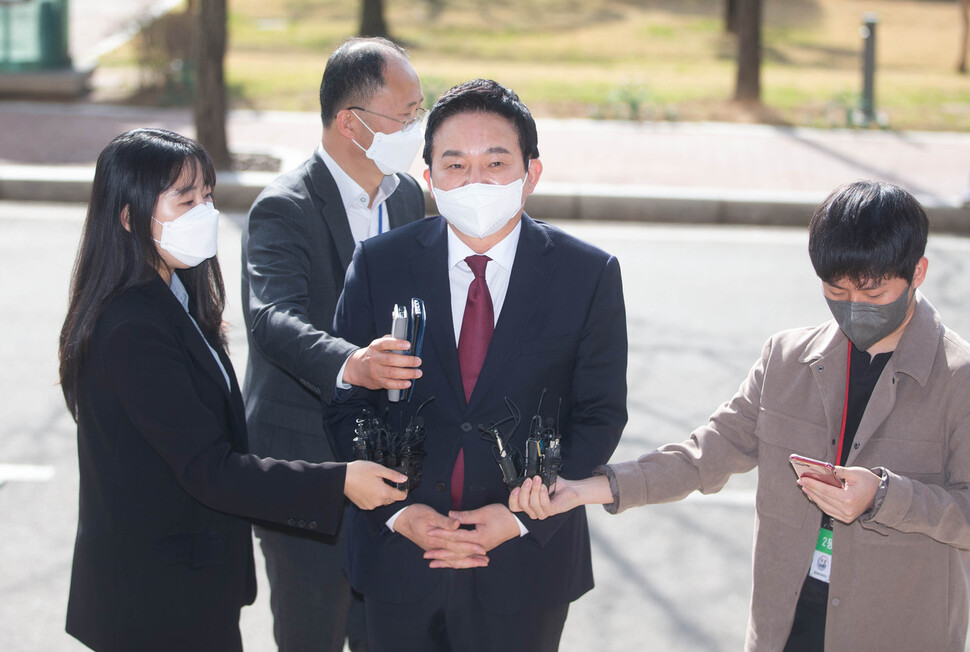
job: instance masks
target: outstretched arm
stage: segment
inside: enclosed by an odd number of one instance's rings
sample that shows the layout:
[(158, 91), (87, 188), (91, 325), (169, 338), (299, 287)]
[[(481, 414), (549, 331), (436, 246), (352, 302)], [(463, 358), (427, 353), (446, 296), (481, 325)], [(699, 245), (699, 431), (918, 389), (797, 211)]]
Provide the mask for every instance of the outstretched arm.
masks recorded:
[(573, 481), (560, 477), (554, 485), (554, 493), (550, 496), (548, 487), (543, 485), (541, 478), (537, 476), (533, 479), (526, 479), (522, 486), (512, 490), (509, 501), (509, 509), (514, 512), (525, 512), (530, 518), (541, 520), (554, 515), (566, 512), (581, 505), (596, 504), (611, 504), (614, 500), (608, 478), (602, 475), (597, 475), (586, 479)]

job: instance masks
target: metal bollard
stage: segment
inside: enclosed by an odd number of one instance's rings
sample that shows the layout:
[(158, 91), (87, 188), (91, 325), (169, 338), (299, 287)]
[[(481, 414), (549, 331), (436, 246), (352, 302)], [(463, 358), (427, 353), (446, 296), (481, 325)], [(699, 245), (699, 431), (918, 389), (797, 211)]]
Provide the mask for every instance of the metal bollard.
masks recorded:
[(859, 30), (864, 42), (863, 55), (863, 85), (861, 103), (862, 120), (865, 125), (875, 122), (876, 118), (874, 92), (875, 76), (875, 67), (876, 25), (879, 17), (873, 13), (866, 13), (863, 17), (863, 25)]

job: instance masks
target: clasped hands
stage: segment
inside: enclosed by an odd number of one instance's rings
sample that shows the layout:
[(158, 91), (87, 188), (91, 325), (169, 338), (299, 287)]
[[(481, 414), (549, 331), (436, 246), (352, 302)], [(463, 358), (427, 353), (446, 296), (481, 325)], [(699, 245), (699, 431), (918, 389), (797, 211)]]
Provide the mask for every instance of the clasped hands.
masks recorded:
[[(518, 521), (506, 506), (501, 504), (490, 504), (478, 509), (466, 511), (452, 511), (446, 516), (424, 504), (412, 504), (403, 510), (394, 523), (394, 530), (407, 538), (424, 550), (424, 558), (428, 560), (430, 568), (446, 568), (463, 569), (488, 566), (488, 552), (508, 540), (520, 535)], [(473, 529), (461, 529), (461, 525), (471, 525)]]
[(869, 509), (873, 504), (881, 479), (878, 475), (863, 467), (848, 467), (836, 466), (836, 475), (845, 482), (842, 489), (808, 477), (802, 477), (797, 482), (809, 500), (815, 503), (822, 511), (838, 521), (848, 524), (852, 522)]

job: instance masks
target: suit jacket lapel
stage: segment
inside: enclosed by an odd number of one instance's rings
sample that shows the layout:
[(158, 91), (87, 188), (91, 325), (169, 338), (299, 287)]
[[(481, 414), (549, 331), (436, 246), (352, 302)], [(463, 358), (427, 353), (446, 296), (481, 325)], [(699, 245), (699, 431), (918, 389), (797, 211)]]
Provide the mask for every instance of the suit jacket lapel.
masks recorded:
[(460, 372), (451, 310), (450, 277), (448, 266), (448, 248), (445, 219), (439, 217), (426, 221), (427, 227), (418, 234), (419, 247), (410, 261), (415, 280), (415, 297), (423, 299), (426, 303), (436, 301), (435, 305), (426, 305), (428, 316), (424, 346), (434, 350), (440, 362), (445, 377), (458, 405), (464, 405), (464, 396), (460, 380)]
[(213, 346), (217, 353), (230, 379), (229, 399), (231, 408), (230, 412), (233, 423), (233, 433), (239, 433), (234, 437), (237, 450), (248, 453), (248, 439), (246, 435), (245, 408), (234, 369), (226, 352), (221, 346)]
[[(190, 354), (203, 369), (210, 378), (214, 382), (223, 390), (228, 400), (231, 389), (226, 384), (226, 379), (209, 349), (205, 340), (176, 299), (175, 304), (181, 314), (176, 317), (175, 326), (181, 333), (183, 342)], [(228, 373), (231, 367), (226, 367)], [(218, 351), (219, 347), (213, 347)]]
[(401, 184), (405, 183), (402, 178), (404, 174), (399, 174), (399, 186), (386, 200), (389, 228), (393, 229), (404, 225), (410, 221), (405, 218), (418, 208), (416, 207), (411, 207), (406, 193), (402, 191)]
[[(157, 284), (154, 280), (149, 287), (152, 294), (158, 294), (162, 299), (162, 304), (172, 323), (181, 335), (182, 341), (190, 355), (201, 367), (209, 378), (219, 387), (226, 399), (230, 404), (233, 423), (233, 432), (242, 434), (246, 433), (244, 421), (245, 412), (234, 370), (228, 357), (219, 345), (213, 345), (213, 349), (217, 352), (230, 380), (230, 386), (226, 386), (226, 379), (209, 349), (205, 340), (173, 293), (159, 277)], [(237, 445), (245, 448), (245, 437), (234, 435)]]
[(226, 379), (209, 349), (207, 342), (182, 308), (176, 301), (183, 318), (176, 323), (176, 327), (180, 330), (187, 350), (214, 383), (219, 387), (230, 406), (232, 426), (230, 435), (234, 449), (242, 451), (247, 451), (245, 417), (245, 410), (233, 367), (228, 357), (218, 344), (212, 345), (229, 378), (230, 386), (226, 385)]
[(504, 367), (509, 363), (516, 346), (523, 334), (531, 332), (529, 326), (542, 296), (553, 276), (555, 260), (553, 243), (548, 234), (525, 214), (522, 215), (522, 227), (506, 296), (481, 372), (470, 401), (472, 405), (483, 396), (491, 384), (502, 377)]
[(324, 222), (331, 234), (337, 254), (342, 266), (345, 270), (349, 267), (356, 245), (350, 227), (348, 218), (337, 185), (322, 158), (316, 152), (308, 163), (310, 184), (315, 195), (315, 203)]

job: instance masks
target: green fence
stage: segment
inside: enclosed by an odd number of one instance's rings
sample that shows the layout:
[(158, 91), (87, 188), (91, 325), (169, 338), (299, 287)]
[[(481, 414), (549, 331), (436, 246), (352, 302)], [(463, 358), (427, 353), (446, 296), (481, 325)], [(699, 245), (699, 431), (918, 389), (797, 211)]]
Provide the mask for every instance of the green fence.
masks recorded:
[(68, 0), (0, 0), (0, 72), (15, 72), (64, 68), (71, 65), (68, 47)]

